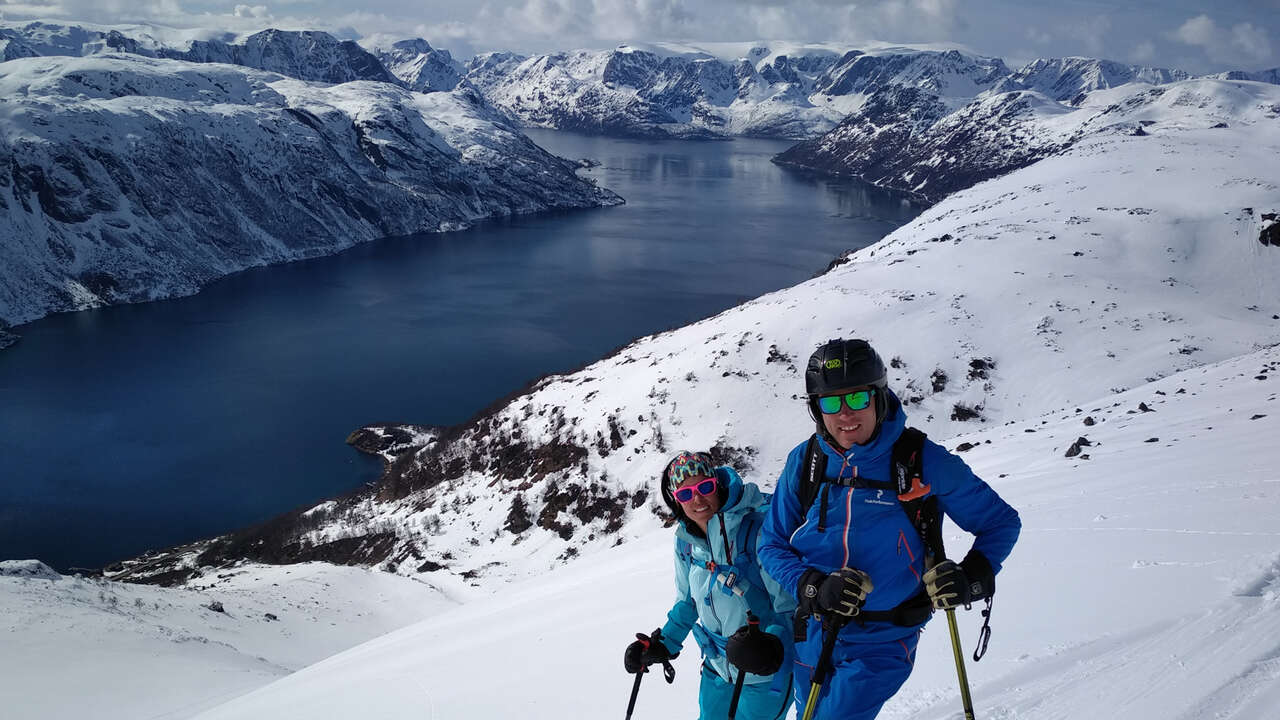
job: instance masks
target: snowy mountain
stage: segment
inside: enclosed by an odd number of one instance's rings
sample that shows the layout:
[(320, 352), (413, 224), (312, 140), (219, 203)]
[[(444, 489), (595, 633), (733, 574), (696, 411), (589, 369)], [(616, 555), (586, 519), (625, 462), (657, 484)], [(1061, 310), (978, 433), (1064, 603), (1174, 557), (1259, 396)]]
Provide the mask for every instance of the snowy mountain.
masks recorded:
[(144, 26), (107, 27), (88, 25), (65, 25), (36, 22), (0, 25), (0, 42), (8, 41), (4, 59), (31, 56), (82, 56), (115, 52), (204, 63), (225, 63), (254, 68), (314, 82), (341, 83), (359, 80), (400, 83), (376, 57), (352, 41), (341, 41), (323, 31), (288, 31), (270, 29), (240, 38), (225, 33), (206, 39), (190, 37), (191, 33)]
[(1270, 83), (1271, 84), (1280, 84), (1280, 68), (1274, 68), (1255, 72), (1241, 71), (1230, 71), (1207, 76), (1212, 78), (1228, 80), (1241, 80)]
[(626, 45), (607, 51), (579, 51), (530, 57), (496, 53), (478, 56), (468, 64), (466, 78), (496, 107), (529, 126), (643, 137), (696, 137), (755, 136), (794, 138), (810, 137), (834, 126), (843, 116), (880, 91), (911, 88), (935, 96), (947, 107), (963, 103), (1009, 72), (1001, 60), (948, 51), (887, 46), (869, 51), (830, 46), (772, 43), (752, 45), (709, 45), (713, 52), (701, 48), (659, 44), (641, 47)]
[(457, 86), (465, 70), (462, 64), (453, 59), (449, 51), (434, 49), (423, 39), (409, 39), (393, 43), (389, 48), (376, 50), (377, 56), (383, 66), (405, 84), (409, 89), (420, 92), (431, 92), (452, 90)]
[[(1280, 304), (1271, 290), (1280, 278), (1280, 251), (1272, 243), (1278, 198), (1270, 161), (1280, 147), (1280, 87), (1255, 83), (1197, 80), (1162, 88), (1113, 90), (1097, 128), (1119, 121), (1145, 132), (1092, 131), (1027, 168), (957, 192), (875, 246), (849, 256), (818, 279), (763, 297), (692, 326), (643, 339), (576, 373), (544, 378), (500, 408), (440, 434), (405, 430), (380, 485), (247, 532), (193, 545), (120, 568), (117, 577), (180, 579), (243, 559), (277, 562), (322, 556), (413, 575), (440, 572), (478, 580), (538, 573), (583, 552), (620, 542), (657, 523), (662, 509), (650, 490), (653, 470), (678, 447), (706, 448), (767, 484), (810, 423), (798, 395), (804, 358), (825, 338), (856, 334), (876, 339), (892, 362), (891, 378), (913, 422), (940, 438), (1068, 409), (1191, 368), (1236, 357), (1280, 342)], [(368, 446), (382, 431), (370, 431), (359, 444)], [(1072, 120), (1061, 129), (1068, 134), (1083, 126)], [(1225, 116), (1226, 128), (1205, 122)]]
[(248, 267), (328, 254), (374, 238), (460, 228), (478, 219), (559, 208), (580, 208), (620, 202), (618, 197), (577, 176), (571, 165), (546, 153), (490, 112), (472, 92), (420, 94), (386, 82), (354, 82), (330, 86), (224, 64), (202, 64), (123, 54), (98, 56), (18, 58), (0, 65), (0, 161), (11, 169), (0, 182), (0, 329), (54, 312), (193, 293), (211, 280)]
[[(1265, 89), (1250, 89), (1249, 85), (1201, 79), (1154, 86), (1139, 82), (1073, 96), (1070, 106), (1034, 90), (984, 94), (950, 114), (931, 96), (918, 93), (881, 93), (830, 132), (816, 139), (799, 143), (778, 156), (776, 162), (834, 174), (858, 177), (877, 185), (910, 193), (932, 203), (957, 190), (1025, 166), (1092, 136), (1121, 133), (1143, 135), (1161, 126), (1180, 129), (1225, 127), (1233, 123), (1269, 123), (1277, 116)], [(1075, 82), (1066, 94), (1074, 92)]]
[[(1125, 65), (1111, 61), (1082, 57), (1068, 57), (1034, 60), (1003, 79), (988, 92), (994, 94), (1020, 90), (1031, 90), (1058, 101), (1076, 104), (1083, 94), (1096, 90), (1112, 88), (1131, 83), (1158, 85), (1190, 79), (1192, 75), (1181, 70)], [(1224, 78), (1220, 79), (1252, 79), (1252, 78)]]

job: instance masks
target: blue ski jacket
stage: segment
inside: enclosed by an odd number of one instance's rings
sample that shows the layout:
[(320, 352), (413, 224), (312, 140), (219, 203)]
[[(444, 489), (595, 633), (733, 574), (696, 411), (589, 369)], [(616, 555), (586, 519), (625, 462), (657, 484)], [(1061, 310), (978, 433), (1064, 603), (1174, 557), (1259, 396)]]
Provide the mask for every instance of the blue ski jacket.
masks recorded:
[[(808, 440), (791, 450), (772, 501), (759, 554), (764, 569), (794, 596), (801, 577), (810, 567), (826, 573), (848, 566), (868, 573), (874, 586), (863, 607), (868, 610), (890, 610), (922, 591), (925, 553), (921, 538), (892, 491), (830, 485), (824, 531), (818, 530), (821, 501), (816, 499), (805, 513), (798, 493)], [(964, 530), (976, 536), (973, 547), (987, 559), (997, 573), (1020, 534), (1019, 514), (955, 455), (926, 438), (922, 459), (922, 481), (938, 499), (942, 512)], [(889, 411), (873, 441), (841, 454), (820, 436), (819, 445), (827, 457), (826, 478), (834, 480), (858, 477), (886, 482), (892, 479), (892, 448), (906, 426), (906, 417), (896, 397), (890, 393)], [(907, 637), (923, 626), (901, 627), (885, 621), (847, 624), (840, 641), (880, 642)]]
[[(791, 666), (792, 635), (790, 622), (796, 606), (795, 598), (761, 570), (757, 556), (769, 500), (754, 483), (744, 483), (732, 468), (721, 466), (714, 469), (717, 480), (728, 488), (727, 497), (720, 510), (709, 520), (705, 539), (691, 534), (683, 522), (677, 523), (675, 546), (676, 598), (662, 631), (663, 641), (672, 653), (680, 651), (687, 636), (692, 632), (701, 649), (705, 664), (728, 683), (736, 682), (738, 671), (727, 663), (724, 650), (727, 638), (747, 623), (747, 609), (751, 610), (760, 620), (760, 628), (782, 639), (786, 657), (780, 676), (779, 692), (785, 692)], [(748, 673), (743, 683), (752, 685), (774, 681), (775, 676), (762, 676)]]

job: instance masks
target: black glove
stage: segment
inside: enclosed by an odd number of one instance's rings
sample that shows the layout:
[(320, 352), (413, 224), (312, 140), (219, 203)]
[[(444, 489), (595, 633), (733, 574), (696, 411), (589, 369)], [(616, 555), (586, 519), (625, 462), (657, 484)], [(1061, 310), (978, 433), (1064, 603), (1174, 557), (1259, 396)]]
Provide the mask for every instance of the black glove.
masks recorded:
[(851, 616), (856, 615), (874, 587), (870, 577), (866, 573), (853, 568), (845, 567), (826, 575), (815, 569), (810, 569), (801, 577), (797, 593), (800, 613), (805, 616), (817, 614)]
[(750, 622), (740, 628), (727, 639), (726, 655), (729, 662), (742, 671), (759, 675), (772, 675), (780, 669), (784, 659), (784, 652), (782, 642), (777, 636), (760, 630), (758, 620), (752, 618)]
[(656, 629), (651, 635), (647, 636), (642, 633), (636, 633), (637, 640), (628, 645), (624, 654), (624, 667), (628, 673), (640, 673), (650, 665), (668, 661), (677, 655), (669, 652), (661, 638), (661, 629)]
[(946, 610), (961, 606), (968, 607), (972, 602), (989, 598), (994, 590), (994, 575), (990, 564), (982, 554), (971, 550), (962, 562), (958, 564), (950, 560), (944, 560), (926, 572), (922, 579), (935, 609)]

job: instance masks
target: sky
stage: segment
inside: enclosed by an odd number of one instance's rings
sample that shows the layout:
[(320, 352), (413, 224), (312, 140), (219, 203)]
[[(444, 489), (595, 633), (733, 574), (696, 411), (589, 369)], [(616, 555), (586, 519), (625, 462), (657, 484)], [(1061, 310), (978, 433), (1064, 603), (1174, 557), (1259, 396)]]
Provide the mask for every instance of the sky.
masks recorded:
[(0, 16), (6, 21), (44, 19), (112, 24), (146, 22), (182, 28), (197, 27), (243, 32), (271, 27), (324, 29), (348, 39), (369, 41), (417, 36), (464, 59), (479, 51), (502, 50), (530, 53), (586, 48), (608, 48), (627, 41), (691, 42), (773, 40), (849, 42), (872, 40), (911, 43), (952, 42), (1017, 65), (1037, 57), (1081, 55), (1203, 73), (1234, 69), (1257, 70), (1280, 66), (1280, 0), (1130, 0), (1124, 3), (1089, 0), (689, 0), (363, 0), (355, 10), (348, 0), (271, 0), (260, 3), (211, 2), (204, 0), (0, 0)]

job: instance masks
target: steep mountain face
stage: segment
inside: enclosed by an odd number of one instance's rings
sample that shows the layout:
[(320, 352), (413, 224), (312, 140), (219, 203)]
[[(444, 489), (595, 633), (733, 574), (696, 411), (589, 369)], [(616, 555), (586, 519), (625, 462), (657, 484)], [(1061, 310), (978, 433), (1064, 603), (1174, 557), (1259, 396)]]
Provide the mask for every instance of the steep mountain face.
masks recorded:
[(880, 186), (910, 193), (925, 202), (936, 202), (952, 192), (1030, 164), (1058, 152), (1088, 136), (1101, 133), (1147, 134), (1151, 126), (1169, 123), (1206, 129), (1236, 121), (1241, 109), (1225, 105), (1215, 93), (1203, 94), (1198, 80), (1165, 85), (1127, 84), (1113, 90), (1098, 90), (1073, 98), (1074, 108), (1034, 91), (987, 93), (950, 114), (927, 95), (879, 95), (824, 136), (795, 145), (775, 158), (776, 162), (834, 174), (857, 177)]
[(227, 43), (219, 41), (196, 41), (185, 52), (163, 49), (157, 51), (156, 56), (195, 62), (221, 62), (259, 69), (314, 82), (339, 83), (362, 80), (396, 83), (397, 79), (371, 54), (352, 41), (340, 41), (327, 33), (318, 31), (286, 31), (270, 29), (249, 36), (241, 43)]
[(467, 78), (495, 106), (521, 122), (534, 126), (646, 137), (717, 137), (738, 135), (795, 138), (811, 137), (834, 126), (845, 114), (882, 90), (913, 89), (938, 97), (945, 106), (956, 107), (991, 85), (1008, 70), (999, 60), (965, 55), (956, 51), (937, 52), (895, 48), (867, 52), (839, 50), (823, 46), (781, 46), (752, 46), (738, 59), (724, 59), (692, 47), (677, 52), (665, 47), (647, 49), (625, 46), (607, 52), (581, 51), (528, 58), (504, 54), (480, 55), (469, 64)]
[(877, 55), (853, 51), (848, 53), (821, 78), (815, 89), (824, 95), (835, 96), (858, 94), (869, 97), (882, 91), (897, 88), (910, 88), (942, 98), (950, 105), (962, 104), (988, 88), (1010, 72), (1000, 59), (966, 55), (954, 50), (943, 52), (899, 52), (883, 51)]
[(775, 162), (833, 174), (857, 177), (873, 184), (911, 194), (923, 202), (936, 202), (949, 193), (1027, 165), (1065, 146), (1065, 140), (1055, 133), (1039, 133), (1040, 119), (1065, 112), (1064, 108), (1036, 93), (1018, 92), (988, 96), (951, 113), (935, 96), (911, 90), (878, 93), (863, 107), (830, 132), (814, 140), (799, 143), (775, 157)]
[[(1009, 127), (1045, 138), (1070, 138), (1033, 165), (954, 193), (875, 246), (844, 256), (824, 275), (689, 326), (642, 339), (575, 373), (545, 377), (494, 410), (442, 433), (412, 428), (368, 428), (352, 441), (388, 454), (388, 467), (378, 485), (242, 532), (124, 563), (112, 576), (175, 582), (245, 559), (273, 562), (321, 559), (464, 580), (536, 574), (584, 551), (629, 540), (653, 529), (666, 517), (652, 480), (665, 460), (681, 448), (706, 449), (769, 490), (788, 453), (813, 427), (800, 398), (805, 360), (817, 344), (831, 337), (870, 337), (890, 364), (890, 381), (912, 423), (944, 443), (973, 428), (1097, 410), (1078, 403), (1280, 343), (1280, 303), (1272, 289), (1280, 282), (1280, 249), (1270, 244), (1278, 206), (1272, 163), (1280, 148), (1280, 87), (1244, 82), (1186, 81), (1163, 87), (1133, 85), (1094, 94), (1078, 111), (1028, 91), (987, 98), (945, 134), (957, 139), (983, 125), (996, 126), (987, 143)], [(928, 121), (929, 108), (904, 91), (897, 106)], [(1117, 408), (1117, 418), (1144, 409)]]
[(422, 38), (398, 41), (386, 49), (378, 49), (376, 54), (382, 65), (410, 89), (419, 92), (451, 91), (458, 85), (465, 68), (454, 59), (448, 51), (434, 49)]
[(262, 71), (126, 55), (26, 58), (0, 63), (0, 167), (0, 285), (0, 329), (54, 312), (192, 293), (213, 279), (248, 267), (328, 254), (374, 238), (459, 228), (481, 218), (621, 202), (615, 195), (577, 177), (569, 164), (546, 153), (493, 115), (472, 92), (420, 94), (383, 82), (357, 82), (325, 87)]
[(1095, 90), (1112, 88), (1131, 83), (1158, 85), (1190, 79), (1190, 74), (1180, 70), (1126, 65), (1110, 61), (1081, 57), (1037, 59), (1004, 78), (989, 91), (993, 94), (1021, 90), (1031, 90), (1057, 101), (1077, 104), (1084, 94)]
[(264, 70), (314, 82), (340, 83), (358, 80), (368, 80), (401, 84), (400, 80), (390, 73), (376, 57), (351, 41), (340, 41), (327, 33), (319, 31), (286, 31), (270, 29), (251, 35), (239, 41), (228, 35), (214, 39), (179, 42), (158, 40), (140, 28), (127, 32), (74, 25), (60, 25), (44, 23), (0, 27), (0, 37), (8, 40), (15, 57), (38, 56), (82, 56), (111, 52), (118, 52), (203, 63), (226, 63)]

